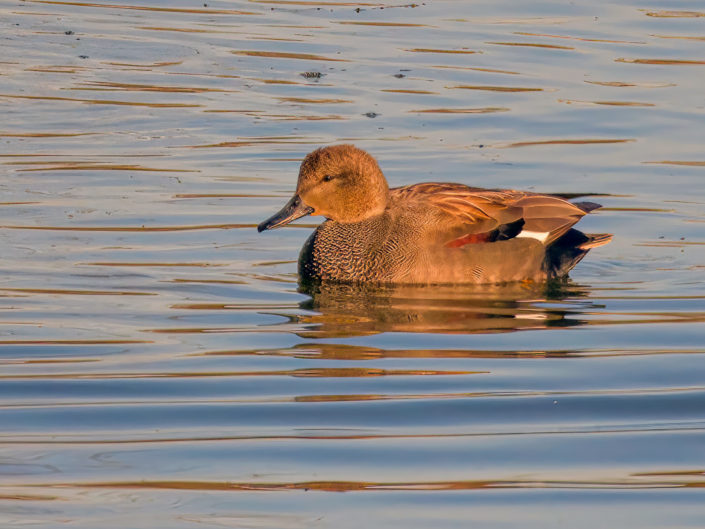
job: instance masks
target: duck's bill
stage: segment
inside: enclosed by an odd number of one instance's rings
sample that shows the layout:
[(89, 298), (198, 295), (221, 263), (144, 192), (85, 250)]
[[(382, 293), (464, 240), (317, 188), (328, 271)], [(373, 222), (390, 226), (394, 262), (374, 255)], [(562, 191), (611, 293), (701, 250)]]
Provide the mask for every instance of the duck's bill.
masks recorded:
[(277, 213), (268, 219), (259, 224), (257, 228), (258, 232), (277, 228), (287, 224), (297, 219), (313, 212), (313, 208), (303, 203), (303, 202), (298, 195), (294, 195), (290, 201)]

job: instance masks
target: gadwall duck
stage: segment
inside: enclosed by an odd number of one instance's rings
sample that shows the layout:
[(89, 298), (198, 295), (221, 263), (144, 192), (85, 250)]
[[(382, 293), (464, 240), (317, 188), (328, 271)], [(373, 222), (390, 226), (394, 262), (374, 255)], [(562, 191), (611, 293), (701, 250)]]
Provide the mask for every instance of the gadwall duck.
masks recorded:
[(470, 283), (481, 284), (520, 281), (542, 281), (565, 276), (591, 249), (609, 243), (610, 234), (586, 235), (572, 227), (580, 218), (601, 205), (589, 202), (572, 203), (558, 197), (514, 190), (489, 190), (453, 183), (423, 183), (390, 189), (375, 159), (366, 152), (351, 145), (336, 145), (318, 149), (307, 155), (301, 165), (295, 194), (282, 210), (257, 226), (259, 232), (279, 227), (305, 215), (321, 215), (328, 219), (318, 226), (303, 246), (299, 259), (299, 272), (303, 280), (428, 284), (437, 283)]

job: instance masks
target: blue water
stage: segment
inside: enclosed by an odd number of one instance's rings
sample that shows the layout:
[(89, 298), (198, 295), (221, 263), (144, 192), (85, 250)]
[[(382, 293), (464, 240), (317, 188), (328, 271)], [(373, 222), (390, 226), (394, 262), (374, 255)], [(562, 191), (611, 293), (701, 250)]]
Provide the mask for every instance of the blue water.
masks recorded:
[[(392, 528), (700, 528), (705, 520), (705, 239), (703, 49), (705, 11), (701, 3), (630, 5), (437, 1), (419, 5), (242, 1), (73, 3), (24, 0), (0, 5), (5, 28), (0, 46), (0, 243), (0, 527), (93, 528)], [(611, 244), (591, 251), (565, 285), (495, 287), (299, 288), (296, 273), (297, 254), (318, 218), (259, 235), (254, 227), (289, 200), (302, 156), (317, 146), (350, 142), (373, 153), (393, 186), (433, 180), (585, 196), (604, 205), (579, 224), (586, 233), (614, 233)]]

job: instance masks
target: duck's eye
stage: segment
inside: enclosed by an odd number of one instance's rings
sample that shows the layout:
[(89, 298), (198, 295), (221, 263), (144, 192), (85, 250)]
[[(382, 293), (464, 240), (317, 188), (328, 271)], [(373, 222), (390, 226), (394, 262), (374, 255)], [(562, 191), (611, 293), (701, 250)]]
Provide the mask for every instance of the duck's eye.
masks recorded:
[(328, 182), (332, 180), (333, 178), (333, 176), (331, 175), (326, 175), (323, 177), (323, 181)]

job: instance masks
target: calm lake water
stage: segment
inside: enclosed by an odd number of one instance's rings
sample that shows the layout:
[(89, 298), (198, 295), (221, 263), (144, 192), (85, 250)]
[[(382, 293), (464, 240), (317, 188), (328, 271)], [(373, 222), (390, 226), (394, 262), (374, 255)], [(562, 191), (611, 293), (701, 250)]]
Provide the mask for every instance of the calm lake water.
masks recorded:
[[(161, 528), (701, 528), (705, 523), (705, 8), (701, 2), (492, 2), (430, 1), (417, 5), (390, 2), (94, 0), (4, 0), (0, 5), (0, 245), (0, 527)], [(580, 223), (583, 231), (615, 233), (612, 244), (592, 251), (560, 287), (384, 288), (329, 287), (300, 293), (295, 258), (318, 218), (259, 235), (254, 226), (280, 208), (292, 193), (301, 157), (317, 146), (350, 141), (376, 155), (392, 186), (435, 180), (585, 196), (606, 206)]]

